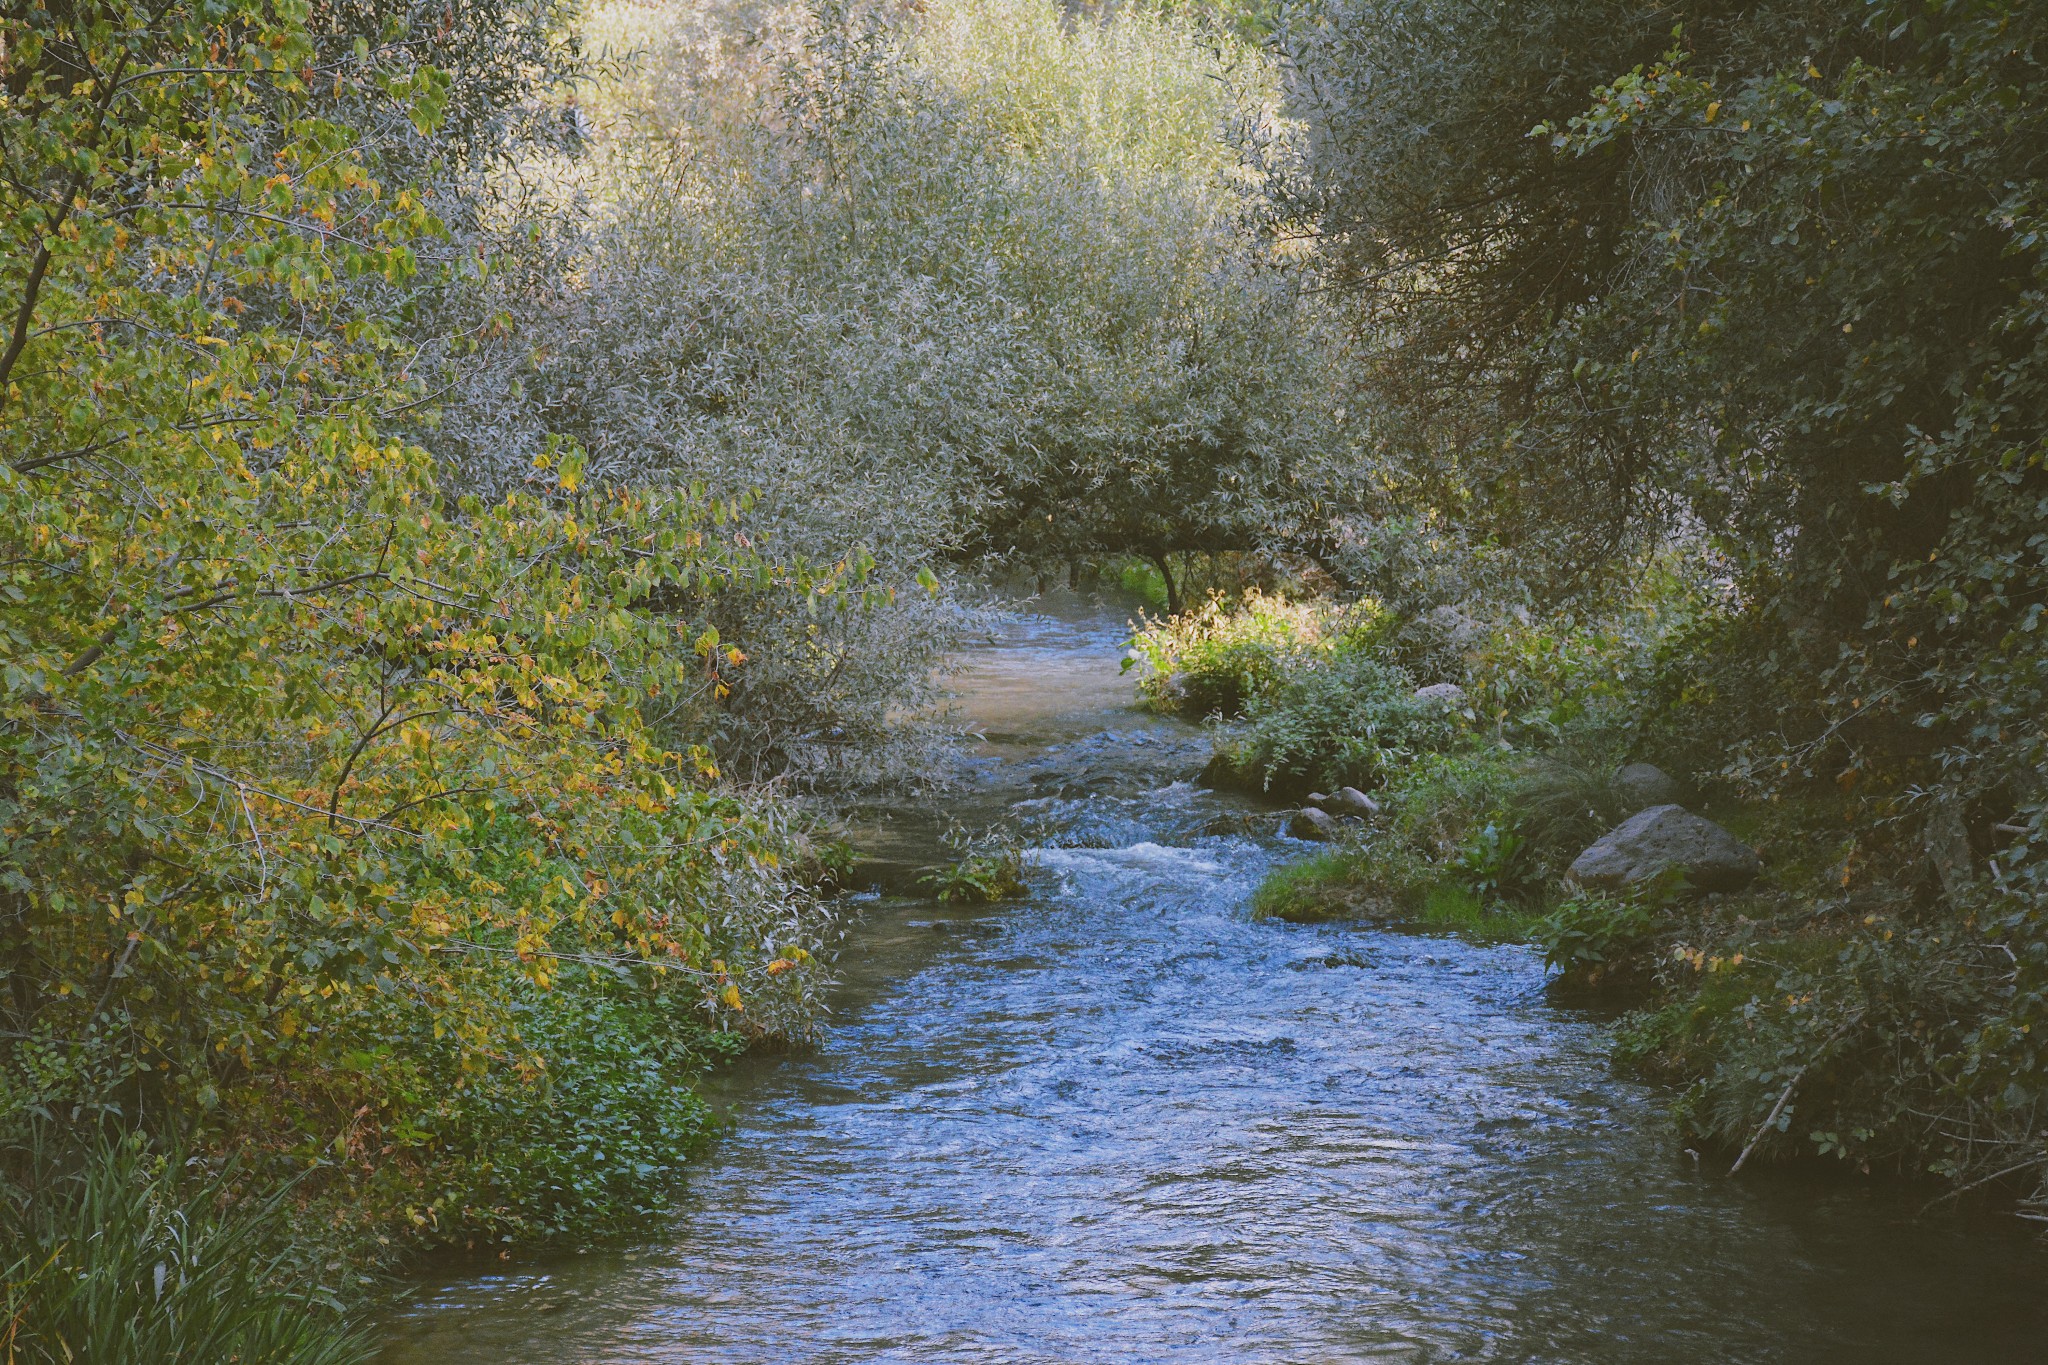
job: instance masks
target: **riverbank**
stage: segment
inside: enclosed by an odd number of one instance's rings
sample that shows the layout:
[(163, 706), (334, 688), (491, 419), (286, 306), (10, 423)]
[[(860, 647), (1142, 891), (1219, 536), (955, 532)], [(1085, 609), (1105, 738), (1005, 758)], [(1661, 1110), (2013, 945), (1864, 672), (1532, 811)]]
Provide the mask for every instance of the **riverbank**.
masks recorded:
[[(2013, 1077), (2005, 1038), (2024, 1032), (2031, 996), (2015, 991), (2000, 919), (1978, 911), (1985, 882), (1958, 817), (1905, 794), (1858, 790), (1853, 779), (1744, 788), (1711, 762), (1732, 747), (1697, 699), (1706, 678), (1674, 644), (1692, 610), (1668, 595), (1588, 624), (1464, 606), (1404, 617), (1376, 604), (1249, 596), (1151, 627), (1139, 640), (1153, 709), (1215, 722), (1214, 780), (1325, 809), (1298, 821), (1325, 849), (1268, 877), (1252, 901), (1258, 913), (1296, 921), (1353, 918), (1439, 927), (1540, 945), (1566, 993), (1595, 994), (1624, 1007), (1613, 1055), (1625, 1072), (1678, 1088), (1675, 1112), (1686, 1141), (1739, 1166), (1820, 1159), (1865, 1174), (1886, 1172), (2030, 1200), (2038, 1150), (2031, 1083)], [(1588, 849), (1656, 819), (1720, 850), (1712, 867), (1660, 854), (1616, 879), (1589, 872)], [(1305, 797), (1352, 785), (1369, 794), (1362, 819), (1341, 800)]]

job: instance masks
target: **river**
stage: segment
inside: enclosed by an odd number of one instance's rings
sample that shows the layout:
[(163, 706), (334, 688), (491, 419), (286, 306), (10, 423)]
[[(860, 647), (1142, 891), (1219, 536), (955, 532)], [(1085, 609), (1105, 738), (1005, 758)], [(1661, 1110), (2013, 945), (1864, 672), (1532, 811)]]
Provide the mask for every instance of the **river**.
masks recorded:
[[(1432, 1362), (1975, 1362), (2048, 1360), (2048, 1261), (2027, 1225), (1989, 1210), (1921, 1209), (1931, 1192), (1799, 1172), (1727, 1178), (1686, 1152), (1664, 1116), (1669, 1094), (1611, 1076), (1600, 1018), (1549, 1001), (1537, 953), (1365, 926), (1252, 922), (1244, 907), (1264, 868), (1299, 853), (1268, 810), (1178, 781), (1201, 760), (1199, 735), (1130, 709), (1115, 618), (1020, 617), (995, 645), (962, 661), (962, 706), (988, 735), (959, 808), (973, 819), (1003, 818), (1031, 840), (1029, 898), (966, 911), (901, 897), (874, 898), (848, 943), (833, 1021), (816, 1051), (743, 1063), (715, 1086), (733, 1127), (698, 1170), (672, 1226), (646, 1244), (427, 1278), (388, 1324), (384, 1365), (666, 1365), (684, 1362)], [(933, 832), (913, 819), (877, 824), (862, 840), (882, 858), (914, 859)]]

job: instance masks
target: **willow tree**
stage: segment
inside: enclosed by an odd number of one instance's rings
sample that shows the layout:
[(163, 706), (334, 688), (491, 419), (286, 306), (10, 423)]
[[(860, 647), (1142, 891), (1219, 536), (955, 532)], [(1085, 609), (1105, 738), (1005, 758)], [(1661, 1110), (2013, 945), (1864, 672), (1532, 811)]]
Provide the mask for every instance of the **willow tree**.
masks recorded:
[[(1277, 233), (1264, 179), (1243, 160), (1248, 130), (1288, 144), (1269, 62), (1248, 46), (1148, 12), (1077, 26), (1043, 0), (953, 0), (907, 12), (825, 4), (752, 30), (721, 8), (659, 12), (624, 6), (599, 11), (596, 42), (642, 59), (592, 104), (599, 135), (582, 187), (601, 208), (573, 284), (520, 331), (522, 365), (476, 403), (480, 416), (525, 403), (529, 433), (553, 424), (578, 436), (602, 477), (696, 479), (718, 489), (755, 488), (765, 533), (818, 555), (859, 548), (899, 575), (927, 562), (978, 567), (1110, 554), (1286, 549), (1313, 538), (1317, 505), (1363, 497), (1341, 324), (1315, 293), (1312, 262)], [(494, 487), (523, 476), (526, 442), (465, 438), (457, 453), (468, 476)]]

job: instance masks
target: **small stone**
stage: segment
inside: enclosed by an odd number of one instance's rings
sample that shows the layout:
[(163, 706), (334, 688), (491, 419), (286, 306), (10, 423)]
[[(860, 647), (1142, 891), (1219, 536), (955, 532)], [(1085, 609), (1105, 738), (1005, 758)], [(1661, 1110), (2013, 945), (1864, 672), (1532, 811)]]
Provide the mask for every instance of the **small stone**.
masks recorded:
[(1288, 836), (1297, 839), (1322, 842), (1336, 839), (1341, 831), (1341, 826), (1335, 818), (1322, 810), (1309, 806), (1296, 811), (1289, 819), (1285, 831)]
[(1465, 690), (1459, 684), (1444, 682), (1418, 688), (1414, 694), (1414, 698), (1419, 701), (1454, 707), (1463, 703), (1466, 696)]
[(1571, 864), (1570, 877), (1582, 885), (1597, 889), (1619, 890), (1658, 878), (1677, 870), (1693, 889), (1704, 892), (1738, 891), (1761, 872), (1758, 854), (1719, 825), (1673, 804), (1663, 804), (1641, 811), (1593, 843)]
[(1633, 763), (1620, 768), (1611, 779), (1612, 790), (1626, 803), (1631, 813), (1655, 806), (1682, 803), (1683, 793), (1679, 783), (1658, 767), (1647, 763)]

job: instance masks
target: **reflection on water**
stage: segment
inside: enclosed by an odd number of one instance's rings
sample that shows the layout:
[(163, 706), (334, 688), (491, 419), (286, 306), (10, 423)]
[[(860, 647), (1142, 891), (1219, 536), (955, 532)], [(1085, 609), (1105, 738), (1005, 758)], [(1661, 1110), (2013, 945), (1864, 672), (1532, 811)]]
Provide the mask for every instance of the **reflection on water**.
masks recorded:
[(388, 1365), (559, 1365), (637, 1362), (2033, 1361), (2048, 1358), (2043, 1254), (2012, 1219), (1954, 1214), (1918, 1222), (1914, 1195), (1805, 1178), (1734, 1182), (1697, 1169), (1660, 1118), (1664, 1096), (1609, 1076), (1597, 1022), (1547, 1003), (1531, 952), (1357, 927), (1251, 923), (1243, 904), (1268, 862), (1300, 852), (1271, 833), (1242, 803), (1174, 781), (1200, 753), (1184, 731), (1127, 712), (1111, 623), (1075, 626), (1037, 619), (962, 671), (1000, 763), (988, 781), (1032, 839), (1030, 902), (969, 912), (904, 900), (878, 902), (855, 938), (835, 1027), (815, 1054), (749, 1063), (721, 1086), (736, 1130), (700, 1169), (674, 1229), (645, 1247), (430, 1283), (392, 1325)]

